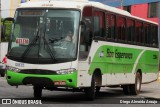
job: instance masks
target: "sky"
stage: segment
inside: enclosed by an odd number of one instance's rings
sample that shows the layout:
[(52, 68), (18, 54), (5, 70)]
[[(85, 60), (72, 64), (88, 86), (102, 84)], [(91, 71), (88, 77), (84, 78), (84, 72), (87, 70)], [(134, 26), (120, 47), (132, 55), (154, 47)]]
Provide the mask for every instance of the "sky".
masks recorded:
[[(14, 12), (14, 10), (12, 13), (12, 15), (9, 10), (10, 10), (11, 2), (10, 1), (12, 0), (1, 0), (1, 11), (2, 9), (1, 14), (3, 18), (6, 17), (13, 16)], [(122, 0), (90, 0), (88, 1), (93, 1), (102, 2), (102, 3), (114, 6), (120, 6), (120, 1)], [(142, 2), (140, 3), (145, 2), (153, 2), (160, 1), (160, 0), (123, 0), (123, 4), (125, 5), (129, 5), (129, 3), (136, 3), (139, 2), (137, 3)], [(28, 1), (26, 0), (13, 0), (14, 2), (13, 6), (16, 7), (17, 7), (18, 1), (25, 2), (23, 1)], [(11, 9), (13, 10), (15, 9)]]

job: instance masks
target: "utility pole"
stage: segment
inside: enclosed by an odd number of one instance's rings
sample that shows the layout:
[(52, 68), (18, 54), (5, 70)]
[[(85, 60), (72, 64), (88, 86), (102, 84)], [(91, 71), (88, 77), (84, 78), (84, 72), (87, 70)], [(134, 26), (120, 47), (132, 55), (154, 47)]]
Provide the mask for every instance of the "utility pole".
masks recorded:
[(120, 0), (121, 4), (121, 9), (123, 9), (123, 0)]
[(158, 38), (159, 42), (159, 49), (160, 47), (160, 1), (158, 4), (158, 22), (159, 26), (158, 31), (158, 36), (159, 40)]
[[(2, 37), (1, 32), (1, 0), (0, 1), (0, 59), (1, 57), (1, 35)], [(1, 58), (0, 61), (1, 63)]]
[[(159, 52), (160, 50), (160, 1), (158, 4), (158, 26), (159, 24), (158, 29), (158, 38), (159, 48)], [(160, 61), (160, 53), (159, 55), (159, 63)], [(159, 64), (159, 72), (160, 70), (160, 62)], [(159, 79), (160, 77), (160, 71), (159, 73)]]
[[(159, 19), (159, 38), (160, 38), (160, 2), (158, 3), (158, 8), (159, 8), (158, 10), (158, 19)], [(159, 39), (160, 40), (160, 39)]]
[[(1, 25), (1, 0), (0, 1), (0, 27)], [(1, 27), (0, 29), (0, 44), (1, 42)], [(1, 49), (1, 48), (0, 47), (0, 49)]]

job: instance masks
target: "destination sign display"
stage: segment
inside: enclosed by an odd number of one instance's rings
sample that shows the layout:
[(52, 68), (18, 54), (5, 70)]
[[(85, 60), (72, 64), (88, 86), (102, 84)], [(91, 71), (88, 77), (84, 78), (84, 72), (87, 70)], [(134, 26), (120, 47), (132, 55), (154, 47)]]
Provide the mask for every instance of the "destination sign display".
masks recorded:
[(41, 11), (21, 11), (20, 14), (20, 16), (42, 16), (43, 14), (43, 12)]
[(27, 38), (16, 38), (16, 44), (24, 45), (28, 45), (29, 43), (29, 39)]

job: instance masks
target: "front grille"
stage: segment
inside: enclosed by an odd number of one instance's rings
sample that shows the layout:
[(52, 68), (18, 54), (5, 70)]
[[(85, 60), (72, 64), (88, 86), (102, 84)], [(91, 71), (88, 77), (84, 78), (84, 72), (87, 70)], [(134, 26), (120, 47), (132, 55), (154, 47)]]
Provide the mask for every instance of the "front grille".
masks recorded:
[(33, 74), (46, 75), (53, 75), (57, 74), (56, 71), (47, 70), (39, 69), (25, 69), (23, 70), (22, 70), (18, 73), (29, 74)]
[(43, 77), (27, 77), (23, 79), (22, 83), (25, 85), (30, 84), (38, 86), (49, 87), (54, 86), (54, 85), (53, 81), (48, 78), (43, 78), (45, 77), (41, 78)]

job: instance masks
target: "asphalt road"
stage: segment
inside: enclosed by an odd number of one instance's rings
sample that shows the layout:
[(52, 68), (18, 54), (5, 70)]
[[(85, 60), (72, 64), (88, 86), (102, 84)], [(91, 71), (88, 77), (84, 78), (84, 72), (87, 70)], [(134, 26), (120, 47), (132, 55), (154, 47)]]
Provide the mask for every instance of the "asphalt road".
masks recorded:
[[(151, 83), (142, 85), (142, 90), (141, 94), (137, 96), (133, 96), (129, 95), (127, 96), (123, 94), (122, 88), (106, 88), (108, 87), (102, 88), (100, 93), (96, 94), (96, 99), (93, 101), (86, 101), (85, 96), (86, 95), (82, 92), (75, 92), (57, 91), (53, 91), (43, 90), (43, 96), (42, 101), (43, 99), (43, 104), (76, 104), (77, 107), (81, 107), (80, 104), (89, 104), (88, 107), (92, 106), (90, 105), (92, 104), (101, 106), (104, 104), (114, 104), (118, 102), (122, 99), (124, 100), (136, 98), (147, 99), (151, 100), (155, 100), (160, 101), (160, 83), (156, 81), (156, 82)], [(0, 98), (17, 98), (32, 99), (33, 97), (33, 87), (31, 86), (19, 86), (17, 89), (15, 86), (11, 86), (7, 84), (7, 82), (4, 77), (0, 77)], [(63, 106), (61, 105), (57, 106), (59, 107)], [(66, 105), (64, 106), (66, 107)], [(134, 107), (136, 107), (135, 105)], [(145, 105), (144, 107), (146, 107)]]

